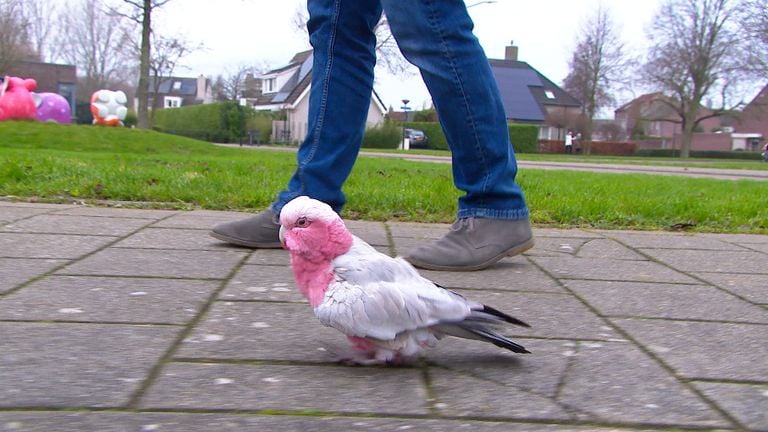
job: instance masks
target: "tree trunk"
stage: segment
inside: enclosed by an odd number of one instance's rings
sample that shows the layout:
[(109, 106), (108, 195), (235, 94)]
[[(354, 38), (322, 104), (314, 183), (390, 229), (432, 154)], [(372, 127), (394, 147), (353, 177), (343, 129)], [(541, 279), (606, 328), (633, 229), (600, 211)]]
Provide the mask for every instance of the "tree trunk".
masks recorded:
[(150, 57), (151, 16), (152, 6), (152, 0), (144, 0), (142, 14), (142, 30), (141, 39), (139, 77), (137, 92), (138, 104), (137, 120), (139, 128), (146, 129), (151, 126), (148, 113), (148, 100)]
[(690, 150), (692, 142), (694, 130), (694, 126), (695, 126), (693, 122), (686, 122), (683, 127), (681, 140), (680, 155), (681, 158), (690, 158)]

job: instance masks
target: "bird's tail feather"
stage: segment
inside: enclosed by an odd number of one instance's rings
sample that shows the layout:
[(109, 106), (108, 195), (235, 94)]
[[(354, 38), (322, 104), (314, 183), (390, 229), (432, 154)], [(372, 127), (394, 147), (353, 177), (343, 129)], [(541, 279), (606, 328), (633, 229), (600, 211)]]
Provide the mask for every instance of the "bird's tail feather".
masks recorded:
[(492, 343), (497, 346), (507, 349), (516, 353), (531, 353), (526, 348), (505, 337), (486, 326), (481, 320), (467, 320), (457, 323), (443, 324), (436, 326), (436, 330), (444, 334), (467, 339), (473, 339)]
[(479, 309), (474, 311), (470, 318), (477, 314), (477, 312), (482, 312), (502, 320), (508, 323), (517, 325), (525, 327), (530, 327), (530, 325), (518, 319), (496, 309), (486, 305), (482, 305), (484, 309)]

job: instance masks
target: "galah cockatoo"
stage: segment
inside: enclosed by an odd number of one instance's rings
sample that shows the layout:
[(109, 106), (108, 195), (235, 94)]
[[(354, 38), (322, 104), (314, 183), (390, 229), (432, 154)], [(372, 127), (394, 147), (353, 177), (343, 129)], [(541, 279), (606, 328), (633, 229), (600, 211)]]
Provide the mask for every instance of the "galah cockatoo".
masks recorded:
[(388, 257), (349, 232), (340, 217), (326, 204), (302, 195), (282, 207), (280, 215), (280, 240), (290, 253), (291, 265), (297, 286), (309, 302), (320, 322), (344, 333), (353, 345), (353, 354), (342, 359), (359, 364), (398, 363), (416, 357), (427, 348), (433, 347), (441, 337), (447, 335), (489, 342), (517, 353), (529, 353), (525, 348), (500, 334), (493, 328), (507, 323), (528, 327), (526, 323), (488, 306), (471, 301), (424, 278), (405, 259)]

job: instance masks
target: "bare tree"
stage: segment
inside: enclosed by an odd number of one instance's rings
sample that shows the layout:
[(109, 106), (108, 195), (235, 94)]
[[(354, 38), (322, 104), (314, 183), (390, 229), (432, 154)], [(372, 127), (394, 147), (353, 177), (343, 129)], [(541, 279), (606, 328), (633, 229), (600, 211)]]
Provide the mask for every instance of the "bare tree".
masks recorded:
[(127, 8), (127, 12), (113, 9), (115, 13), (128, 18), (138, 24), (141, 29), (139, 56), (139, 77), (137, 89), (138, 108), (137, 112), (138, 122), (137, 126), (140, 128), (149, 128), (150, 124), (148, 104), (149, 86), (150, 66), (152, 57), (151, 53), (152, 13), (172, 0), (122, 0), (123, 5)]
[(62, 25), (71, 30), (58, 36), (58, 44), (61, 48), (60, 56), (65, 62), (77, 65), (82, 93), (88, 95), (99, 89), (112, 86), (116, 83), (124, 83), (130, 80), (132, 67), (129, 46), (130, 25), (119, 17), (111, 14), (101, 6), (103, 2), (96, 0), (80, 0), (77, 4), (65, 10), (61, 18)]
[(246, 78), (248, 74), (259, 73), (254, 67), (245, 65), (237, 65), (234, 70), (227, 69), (224, 75), (218, 75), (214, 81), (214, 92), (217, 100), (228, 101), (236, 101), (241, 97), (246, 88)]
[[(390, 30), (386, 15), (382, 15), (380, 20), (375, 27), (374, 31), (377, 40), (375, 49), (377, 60), (377, 66), (382, 66), (389, 72), (394, 75), (405, 75), (409, 74), (408, 68), (410, 64), (402, 55)], [(307, 33), (307, 28), (308, 16), (304, 9), (298, 9), (294, 15), (293, 24), (297, 32)]]
[(582, 102), (582, 113), (588, 118), (584, 125), (583, 136), (585, 141), (589, 142), (592, 138), (592, 121), (599, 110), (615, 102), (613, 95), (618, 86), (624, 84), (627, 71), (634, 62), (627, 53), (625, 45), (619, 37), (619, 31), (608, 10), (602, 4), (589, 19), (583, 23), (578, 41), (570, 63), (570, 70), (564, 81), (564, 89)]
[[(157, 95), (160, 87), (163, 82), (174, 74), (175, 70), (179, 67), (181, 59), (190, 53), (200, 48), (200, 45), (194, 46), (188, 41), (181, 37), (169, 37), (161, 36), (152, 31), (152, 40), (151, 45), (153, 48), (149, 66), (150, 72), (149, 79), (152, 94)], [(134, 51), (138, 58), (140, 55), (140, 47), (134, 44)], [(154, 122), (154, 109), (150, 114), (150, 120)]]
[(764, 0), (745, 0), (741, 9), (742, 13), (742, 28), (749, 39), (751, 49), (748, 51), (749, 55), (749, 64), (760, 78), (764, 80), (768, 80), (768, 3)]
[(27, 20), (23, 13), (22, 0), (0, 0), (0, 41), (0, 75), (10, 73), (12, 73), (17, 63), (22, 60), (36, 57), (29, 40), (28, 25)]
[(58, 46), (54, 41), (58, 36), (57, 31), (60, 27), (56, 25), (60, 15), (59, 10), (60, 4), (50, 0), (25, 0), (23, 3), (23, 13), (26, 18), (28, 32), (31, 46), (37, 54), (41, 61), (53, 61), (57, 58), (59, 53)]
[[(681, 157), (688, 157), (694, 132), (704, 119), (728, 113), (740, 103), (734, 103), (734, 91), (746, 76), (745, 53), (743, 47), (744, 42), (736, 15), (739, 0), (666, 0), (657, 14), (648, 36), (653, 44), (648, 53), (645, 66), (642, 70), (645, 80), (655, 90), (663, 92), (667, 97), (661, 99), (675, 112), (682, 130)], [(702, 110), (702, 102), (710, 98), (715, 106)]]

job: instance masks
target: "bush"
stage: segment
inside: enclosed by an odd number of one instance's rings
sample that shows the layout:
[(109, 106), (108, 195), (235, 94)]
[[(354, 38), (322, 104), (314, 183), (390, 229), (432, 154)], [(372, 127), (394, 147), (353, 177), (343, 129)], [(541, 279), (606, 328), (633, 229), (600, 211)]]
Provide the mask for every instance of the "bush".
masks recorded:
[(194, 105), (176, 108), (159, 110), (155, 113), (153, 129), (163, 132), (199, 139), (211, 142), (238, 142), (240, 138), (246, 135), (246, 120), (253, 113), (250, 108), (243, 107), (233, 102), (222, 102), (212, 104)]
[(515, 152), (518, 153), (534, 153), (538, 152), (538, 137), (539, 129), (536, 125), (520, 124), (509, 124), (508, 126), (510, 138)]
[(428, 139), (427, 148), (431, 149), (448, 150), (449, 148), (441, 127), (439, 123), (435, 122), (409, 122), (404, 126), (407, 128), (423, 130)]
[[(704, 151), (690, 150), (690, 157), (697, 158), (708, 158), (731, 159), (756, 160), (762, 160), (761, 156), (759, 152), (731, 151), (716, 151), (712, 150)], [(680, 157), (680, 149), (639, 149), (635, 152), (635, 156), (646, 157)]]
[(362, 147), (366, 148), (389, 149), (397, 149), (402, 139), (402, 128), (393, 122), (384, 122), (383, 124), (366, 130), (363, 138)]

